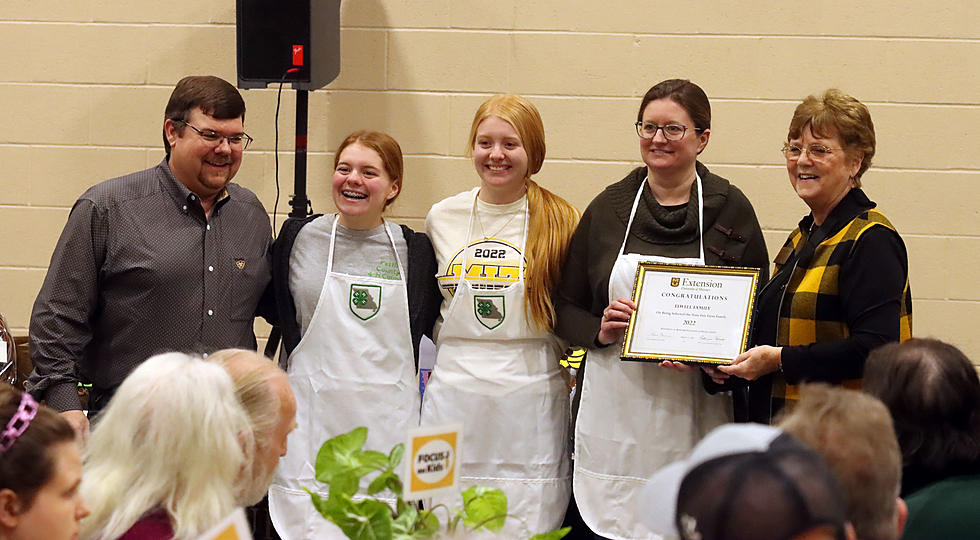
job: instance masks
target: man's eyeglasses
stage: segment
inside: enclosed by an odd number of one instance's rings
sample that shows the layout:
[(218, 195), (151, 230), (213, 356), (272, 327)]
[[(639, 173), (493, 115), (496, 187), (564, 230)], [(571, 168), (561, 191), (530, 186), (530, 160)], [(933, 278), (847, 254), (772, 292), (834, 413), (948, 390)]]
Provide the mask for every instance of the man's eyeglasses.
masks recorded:
[(805, 148), (796, 145), (787, 144), (783, 144), (782, 151), (787, 160), (797, 161), (805, 152), (810, 160), (823, 161), (827, 159), (836, 152), (841, 150), (828, 147), (821, 144), (811, 144)]
[[(644, 139), (653, 139), (656, 135), (658, 130), (662, 130), (666, 140), (675, 141), (682, 139), (686, 135), (687, 126), (679, 124), (669, 124), (661, 126), (654, 123), (638, 121), (635, 126), (638, 136)], [(694, 132), (699, 133), (704, 130), (698, 128), (694, 128)]]
[(194, 126), (183, 120), (174, 120), (175, 123), (180, 123), (192, 129), (204, 140), (217, 146), (221, 144), (222, 140), (227, 140), (229, 145), (234, 148), (240, 147), (244, 151), (254, 139), (245, 133), (236, 135), (226, 136), (210, 129), (202, 130)]

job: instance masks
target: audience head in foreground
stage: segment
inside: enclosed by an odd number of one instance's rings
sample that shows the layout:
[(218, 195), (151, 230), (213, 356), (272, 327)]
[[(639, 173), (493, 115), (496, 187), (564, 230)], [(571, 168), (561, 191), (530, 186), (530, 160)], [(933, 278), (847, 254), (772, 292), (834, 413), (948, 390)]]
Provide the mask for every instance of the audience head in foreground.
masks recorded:
[(249, 458), (241, 475), (238, 499), (239, 505), (250, 506), (260, 501), (265, 495), (271, 482), (280, 458), (286, 454), (288, 434), (296, 427), (295, 417), (297, 404), (286, 375), (274, 362), (258, 352), (240, 349), (224, 349), (213, 354), (207, 359), (222, 365), (232, 377), (236, 395), (248, 414), (255, 443), (255, 451)]
[(30, 394), (22, 392), (7, 384), (0, 384), (0, 538), (16, 540), (70, 540), (77, 537), (80, 520), (89, 513), (79, 490), (82, 470), (80, 453), (75, 440), (75, 433), (68, 422), (51, 409), (37, 403)]
[(134, 370), (122, 383), (104, 411), (89, 440), (85, 461), (85, 476), (81, 490), (92, 507), (92, 514), (83, 524), (83, 539), (98, 539), (174, 537), (178, 539), (196, 538), (235, 509), (239, 475), (246, 466), (246, 457), (254, 448), (248, 416), (235, 395), (232, 378), (220, 365), (181, 353), (168, 353), (151, 357)]
[(839, 485), (832, 472), (818, 455), (791, 436), (776, 428), (755, 424), (728, 424), (715, 429), (696, 445), (689, 458), (661, 469), (652, 477), (640, 495), (638, 507), (640, 518), (653, 532), (669, 536), (676, 534), (685, 540), (853, 540), (853, 532), (846, 520), (844, 504)]
[(954, 346), (938, 340), (915, 338), (900, 344), (896, 343), (880, 347), (872, 352), (866, 363), (865, 390), (883, 401), (891, 413), (904, 464), (902, 483), (903, 497), (928, 485), (952, 476), (980, 473), (980, 381), (975, 367), (965, 355)]
[(888, 410), (879, 400), (863, 392), (821, 384), (802, 385), (798, 405), (779, 422), (779, 427), (792, 434), (819, 453), (834, 472), (843, 489), (848, 518), (854, 528), (858, 538), (868, 540), (894, 540), (900, 538), (907, 512), (905, 504), (899, 497), (901, 477), (901, 457)]

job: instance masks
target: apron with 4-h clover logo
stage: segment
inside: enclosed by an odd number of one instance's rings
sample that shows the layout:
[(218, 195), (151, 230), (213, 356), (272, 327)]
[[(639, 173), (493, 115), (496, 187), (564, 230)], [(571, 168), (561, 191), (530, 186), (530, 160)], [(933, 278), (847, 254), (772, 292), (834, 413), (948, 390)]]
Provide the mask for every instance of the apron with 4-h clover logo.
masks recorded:
[[(465, 277), (469, 268), (464, 247), (460, 278), (438, 336), (436, 364), (425, 392), (421, 424), (428, 426), (461, 421), (464, 426), (460, 479), (463, 486), (476, 485), (499, 488), (508, 496), (508, 513), (525, 520), (529, 533), (538, 533), (560, 527), (570, 494), (570, 470), (566, 448), (569, 412), (568, 391), (558, 360), (560, 351), (553, 334), (533, 328), (525, 316), (524, 301), (524, 264), (519, 264), (518, 281), (500, 289), (477, 289)], [(519, 519), (508, 517), (500, 538), (527, 538)], [(520, 248), (524, 251), (527, 239), (528, 213), (525, 203), (523, 240)], [(476, 198), (470, 218), (470, 232), (476, 210)], [(458, 505), (457, 498), (435, 500)]]
[(397, 280), (342, 274), (333, 271), (334, 251), (337, 223), (335, 219), (332, 229), (326, 275), (319, 299), (307, 331), (289, 358), (288, 377), (297, 399), (297, 428), (289, 435), (287, 455), (282, 458), (269, 494), (270, 513), (277, 531), (284, 540), (347, 538), (315, 510), (303, 486), (327, 496), (325, 486), (314, 480), (316, 455), (323, 441), (361, 426), (368, 426), (369, 432), (365, 448), (386, 453), (396, 444), (404, 441), (407, 429), (419, 426), (420, 401), (410, 327), (405, 268), (395, 247), (390, 225), (385, 221), (385, 230), (391, 242), (401, 279)]

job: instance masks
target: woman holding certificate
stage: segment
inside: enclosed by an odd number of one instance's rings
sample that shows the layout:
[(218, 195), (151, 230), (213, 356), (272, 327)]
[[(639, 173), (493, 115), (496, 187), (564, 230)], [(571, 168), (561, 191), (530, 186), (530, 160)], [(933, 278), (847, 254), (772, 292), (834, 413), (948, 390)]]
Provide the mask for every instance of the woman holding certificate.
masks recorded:
[(820, 96), (808, 96), (795, 110), (783, 150), (792, 187), (811, 210), (793, 231), (775, 259), (775, 273), (771, 282), (758, 293), (755, 346), (736, 358), (732, 365), (718, 368), (728, 374), (755, 381), (749, 388), (749, 420), (764, 422), (787, 401), (796, 400), (796, 383), (815, 380), (859, 388), (865, 360), (872, 349), (885, 343), (906, 340), (911, 336), (911, 305), (906, 248), (898, 232), (861, 189), (861, 177), (868, 168), (875, 152), (875, 135), (870, 113), (864, 104), (837, 89), (830, 89)]
[(530, 179), (541, 168), (545, 155), (544, 125), (535, 106), (518, 95), (496, 95), (488, 99), (476, 110), (468, 141), (473, 163), (480, 179), (479, 186), (434, 204), (426, 219), (426, 231), (434, 245), (444, 300), (435, 332), (437, 360), (424, 396), (422, 412), (423, 427), (463, 422), (460, 480), (464, 484), (499, 488), (507, 494), (508, 513), (523, 518), (526, 532), (518, 519), (508, 519), (500, 536), (512, 539), (559, 527), (571, 492), (567, 445), (569, 402), (565, 373), (558, 363), (561, 349), (553, 333), (554, 310), (551, 298), (568, 242), (579, 216), (577, 209)]
[(654, 364), (620, 360), (622, 339), (635, 305), (630, 299), (638, 263), (648, 261), (686, 264), (755, 267), (761, 270), (760, 282), (766, 282), (768, 258), (763, 236), (751, 204), (740, 190), (696, 160), (710, 139), (710, 105), (703, 89), (687, 80), (666, 80), (652, 87), (642, 99), (636, 122), (640, 154), (645, 165), (630, 172), (624, 179), (608, 187), (591, 202), (572, 238), (556, 297), (557, 334), (574, 344), (590, 347), (584, 369), (579, 371), (575, 436), (574, 497), (585, 524), (600, 538), (654, 538), (634, 517), (635, 496), (655, 470), (686, 455), (700, 438), (715, 426), (732, 420), (731, 398), (711, 395), (704, 390), (701, 372), (674, 363)]

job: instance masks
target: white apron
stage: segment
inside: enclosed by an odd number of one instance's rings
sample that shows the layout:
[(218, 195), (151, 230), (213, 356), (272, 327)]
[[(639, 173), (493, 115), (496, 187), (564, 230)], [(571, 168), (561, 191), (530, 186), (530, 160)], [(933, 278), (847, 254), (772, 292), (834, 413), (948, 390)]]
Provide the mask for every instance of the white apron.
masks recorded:
[[(464, 430), (460, 481), (464, 487), (474, 484), (502, 489), (508, 497), (508, 513), (523, 518), (528, 528), (526, 535), (518, 518), (508, 517), (501, 538), (521, 538), (560, 527), (570, 495), (570, 469), (566, 450), (569, 415), (568, 387), (558, 362), (560, 352), (553, 334), (533, 329), (524, 315), (524, 264), (519, 264), (519, 281), (503, 289), (479, 291), (466, 281), (468, 240), (460, 279), (438, 337), (437, 360), (424, 396), (422, 412), (422, 425), (463, 422)], [(460, 505), (459, 495), (434, 500), (454, 507)], [(526, 248), (528, 216), (525, 205), (522, 253)], [(470, 232), (476, 209), (476, 196), (470, 220)], [(467, 538), (476, 538), (483, 535), (467, 532)]]
[(288, 376), (297, 400), (297, 428), (288, 437), (288, 453), (282, 458), (269, 494), (270, 515), (282, 540), (347, 539), (341, 531), (315, 511), (309, 495), (301, 489), (307, 487), (327, 496), (326, 486), (316, 481), (314, 466), (317, 453), (325, 440), (360, 426), (368, 426), (369, 432), (365, 448), (386, 453), (396, 444), (404, 441), (406, 431), (419, 425), (420, 399), (414, 362), (406, 283), (406, 269), (398, 255), (389, 224), (385, 221), (385, 230), (391, 242), (402, 280), (394, 280), (334, 273), (333, 266), (337, 220), (335, 220), (331, 236), (326, 275), (319, 299), (307, 331), (289, 358)]
[[(650, 476), (662, 466), (686, 457), (695, 444), (714, 427), (732, 420), (731, 399), (726, 395), (711, 396), (703, 389), (700, 369), (690, 372), (676, 372), (651, 363), (621, 360), (622, 341), (603, 347), (590, 349), (586, 360), (581, 400), (575, 430), (574, 492), (577, 505), (583, 520), (598, 535), (616, 540), (661, 538), (640, 524), (635, 513), (636, 497)], [(669, 258), (625, 253), (626, 240), (647, 180), (643, 181), (635, 198), (619, 255), (610, 274), (608, 293), (610, 300), (631, 296), (638, 263), (642, 261), (704, 265), (703, 230), (703, 201), (701, 179), (697, 177), (700, 255), (696, 258)]]

